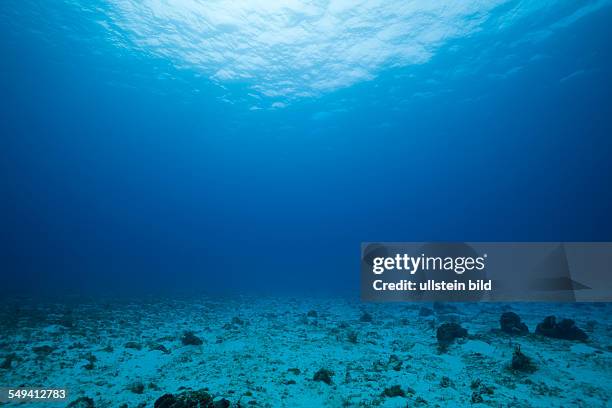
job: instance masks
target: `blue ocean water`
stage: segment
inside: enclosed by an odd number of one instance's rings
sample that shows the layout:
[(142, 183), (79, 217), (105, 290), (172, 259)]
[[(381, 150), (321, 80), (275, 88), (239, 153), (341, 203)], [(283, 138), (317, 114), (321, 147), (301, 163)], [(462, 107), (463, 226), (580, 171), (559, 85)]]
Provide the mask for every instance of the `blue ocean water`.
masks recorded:
[(608, 1), (566, 2), (465, 2), (461, 5), (360, 3), (352, 8), (340, 2), (253, 3), (180, 1), (59, 1), (45, 2), (5, 0), (0, 7), (2, 176), (3, 284), (16, 290), (49, 290), (228, 289), (355, 291), (360, 241), (487, 240), (611, 240), (611, 53), (609, 45), (611, 8)]
[[(2, 0), (0, 6), (0, 400), (4, 387), (68, 387), (72, 408), (115, 407), (181, 407), (176, 400), (201, 398), (201, 406), (233, 406), (291, 407), (402, 406), (608, 406), (612, 393), (610, 304), (375, 304), (358, 301), (361, 242), (460, 241), (612, 241), (612, 24), (612, 1), (489, 0), (456, 2), (414, 1), (48, 0)], [(458, 329), (450, 344), (439, 333)]]

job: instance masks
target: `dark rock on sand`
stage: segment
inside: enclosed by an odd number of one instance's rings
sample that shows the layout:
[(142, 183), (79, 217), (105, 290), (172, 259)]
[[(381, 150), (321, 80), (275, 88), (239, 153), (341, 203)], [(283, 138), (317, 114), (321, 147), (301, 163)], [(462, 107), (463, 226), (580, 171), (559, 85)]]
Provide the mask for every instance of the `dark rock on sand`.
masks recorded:
[(95, 408), (94, 405), (93, 399), (92, 399), (88, 397), (81, 397), (76, 400), (70, 403), (67, 407), (68, 408)]
[(55, 349), (54, 347), (47, 345), (41, 345), (43, 346), (39, 346), (33, 347), (33, 350), (38, 356), (43, 357), (47, 356), (52, 353)]
[(159, 398), (154, 403), (154, 408), (217, 408), (213, 404), (213, 400), (210, 394), (202, 389), (198, 391), (185, 391), (177, 395), (171, 394), (165, 394)]
[(172, 394), (165, 394), (160, 397), (154, 402), (154, 408), (170, 408), (177, 407), (179, 406), (177, 398)]
[(480, 403), (484, 402), (484, 398), (481, 396), (485, 395), (490, 396), (494, 394), (494, 387), (485, 385), (480, 379), (476, 379), (471, 382), (470, 387), (473, 391), (471, 398), (471, 403)]
[(450, 323), (445, 323), (438, 327), (436, 335), (439, 345), (446, 346), (450, 344), (457, 338), (467, 337), (467, 330), (456, 323), (448, 322)]
[(403, 363), (399, 358), (397, 355), (394, 354), (389, 357), (388, 366), (389, 366), (395, 371), (400, 371), (403, 364)]
[(520, 346), (517, 346), (513, 354), (511, 365), (512, 370), (517, 371), (526, 372), (530, 373), (535, 371), (536, 368), (531, 359), (522, 352)]
[(200, 345), (204, 342), (191, 331), (186, 331), (183, 335), (181, 339), (183, 345)]
[(563, 319), (557, 323), (555, 316), (549, 316), (544, 319), (545, 320), (537, 325), (535, 333), (548, 337), (561, 339), (585, 341), (588, 339), (588, 335), (581, 329), (576, 326), (574, 321), (570, 319)]
[(126, 343), (125, 343), (124, 347), (130, 349), (140, 350), (142, 349), (142, 345), (139, 343), (134, 341), (130, 341)]
[(4, 358), (4, 359), (0, 364), (0, 369), (5, 369), (7, 370), (12, 368), (12, 362), (17, 358), (16, 354), (12, 353), (8, 355)]
[(169, 350), (162, 344), (155, 343), (150, 345), (150, 350), (153, 351), (160, 351), (165, 354), (170, 354), (170, 350)]
[(447, 388), (452, 386), (452, 383), (449, 377), (447, 376), (443, 376), (439, 384), (441, 388)]
[(308, 310), (307, 317), (311, 317), (314, 318), (318, 317), (318, 313), (314, 310), (310, 310), (309, 312)]
[(473, 404), (483, 403), (484, 401), (484, 400), (481, 395), (476, 391), (475, 390), (472, 394), (470, 402)]
[(329, 385), (333, 384), (332, 383), (332, 377), (334, 373), (328, 369), (322, 368), (316, 372), (313, 377), (313, 380), (323, 382)]
[(137, 394), (141, 394), (144, 392), (145, 388), (144, 384), (142, 382), (138, 381), (133, 383), (129, 386), (129, 390), (134, 393)]
[(400, 385), (395, 385), (384, 389), (382, 395), (386, 397), (404, 397), (407, 395), (406, 394), (402, 389)]
[(529, 330), (525, 323), (521, 322), (521, 319), (518, 314), (510, 311), (502, 314), (500, 318), (500, 326), (502, 331), (509, 334), (517, 335), (521, 335), (528, 334)]

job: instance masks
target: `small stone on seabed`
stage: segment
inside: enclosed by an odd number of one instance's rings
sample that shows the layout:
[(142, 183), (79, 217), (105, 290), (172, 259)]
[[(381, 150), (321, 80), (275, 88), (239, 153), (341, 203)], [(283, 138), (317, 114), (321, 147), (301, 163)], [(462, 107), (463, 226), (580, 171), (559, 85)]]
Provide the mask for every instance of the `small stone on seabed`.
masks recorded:
[(531, 372), (535, 372), (536, 368), (531, 359), (522, 352), (520, 346), (517, 346), (513, 354), (511, 365), (512, 370), (531, 373)]
[(334, 374), (332, 371), (324, 368), (322, 368), (316, 372), (313, 377), (313, 380), (323, 382), (329, 385), (331, 385), (332, 381), (332, 378), (331, 378)]
[(519, 315), (513, 312), (504, 312), (500, 318), (500, 322), (501, 330), (506, 333), (519, 335), (528, 334), (529, 330), (525, 323), (521, 322)]
[(395, 385), (384, 389), (382, 395), (388, 397), (405, 397), (405, 393), (402, 389), (400, 385)]
[(200, 345), (204, 342), (191, 331), (186, 331), (183, 335), (181, 339), (183, 345)]
[(448, 345), (453, 342), (457, 338), (467, 337), (467, 330), (456, 323), (448, 322), (450, 323), (445, 323), (438, 327), (436, 334), (437, 340), (440, 345)]
[(555, 316), (548, 316), (542, 322), (537, 325), (535, 333), (548, 337), (561, 339), (585, 341), (588, 339), (588, 335), (581, 329), (576, 326), (574, 321), (570, 319), (563, 319), (557, 323)]
[(142, 394), (144, 391), (145, 387), (143, 383), (139, 381), (136, 382), (130, 385), (129, 390), (136, 394)]
[(68, 408), (95, 408), (93, 399), (92, 399), (88, 397), (81, 397), (76, 400), (70, 403), (67, 407)]

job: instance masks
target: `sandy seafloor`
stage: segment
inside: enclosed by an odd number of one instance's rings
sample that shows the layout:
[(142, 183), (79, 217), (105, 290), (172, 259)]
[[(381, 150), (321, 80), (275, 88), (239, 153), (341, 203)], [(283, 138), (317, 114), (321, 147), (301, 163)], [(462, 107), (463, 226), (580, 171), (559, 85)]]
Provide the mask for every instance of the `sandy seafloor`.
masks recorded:
[[(411, 407), (415, 406), (572, 407), (610, 407), (612, 398), (612, 304), (438, 304), (414, 303), (372, 304), (340, 298), (328, 298), (194, 297), (181, 299), (153, 299), (137, 301), (95, 300), (37, 303), (25, 299), (1, 300), (0, 364), (11, 358), (0, 370), (0, 386), (68, 387), (71, 402), (84, 395), (92, 398), (96, 407), (151, 407), (162, 394), (207, 388), (216, 399), (225, 398), (235, 406), (272, 407)], [(587, 342), (554, 339), (533, 334), (536, 324), (548, 315), (571, 318), (590, 336)], [(457, 321), (468, 330), (468, 338), (457, 339), (444, 353), (437, 348), (436, 328), (445, 321)], [(500, 332), (500, 314), (509, 309), (519, 314), (532, 333), (525, 336), (511, 336)], [(534, 373), (515, 372), (508, 367), (517, 343), (538, 367)], [(332, 384), (313, 380), (314, 373), (323, 368), (333, 371)], [(204, 342), (200, 345), (183, 345), (181, 335), (190, 330)], [(47, 407), (66, 407), (69, 403), (29, 402), (18, 406)], [(398, 384), (405, 396), (384, 396), (384, 389)], [(359, 320), (365, 310), (373, 317), (371, 323)], [(483, 402), (472, 402), (475, 392)]]

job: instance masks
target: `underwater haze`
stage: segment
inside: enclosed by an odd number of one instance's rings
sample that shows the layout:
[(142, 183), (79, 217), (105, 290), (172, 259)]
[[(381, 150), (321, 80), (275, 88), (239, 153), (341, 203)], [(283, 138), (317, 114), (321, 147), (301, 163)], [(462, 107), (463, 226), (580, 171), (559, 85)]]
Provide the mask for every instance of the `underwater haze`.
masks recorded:
[(514, 241), (610, 240), (612, 191), (611, 28), (610, 1), (504, 1), (428, 2), (264, 1), (52, 1), (4, 0), (0, 6), (2, 185), (2, 284), (13, 291), (78, 292), (201, 290), (311, 291), (352, 292), (358, 287), (359, 247), (361, 241), (491, 240)]
[[(0, 406), (65, 408), (416, 407), (609, 407), (612, 399), (612, 307), (610, 303), (376, 303), (359, 301), (361, 242), (486, 241), (612, 241), (612, 1), (488, 0), (352, 0), (1, 0), (0, 17)], [(67, 391), (62, 401), (8, 399), (9, 389), (26, 391), (25, 386)]]

